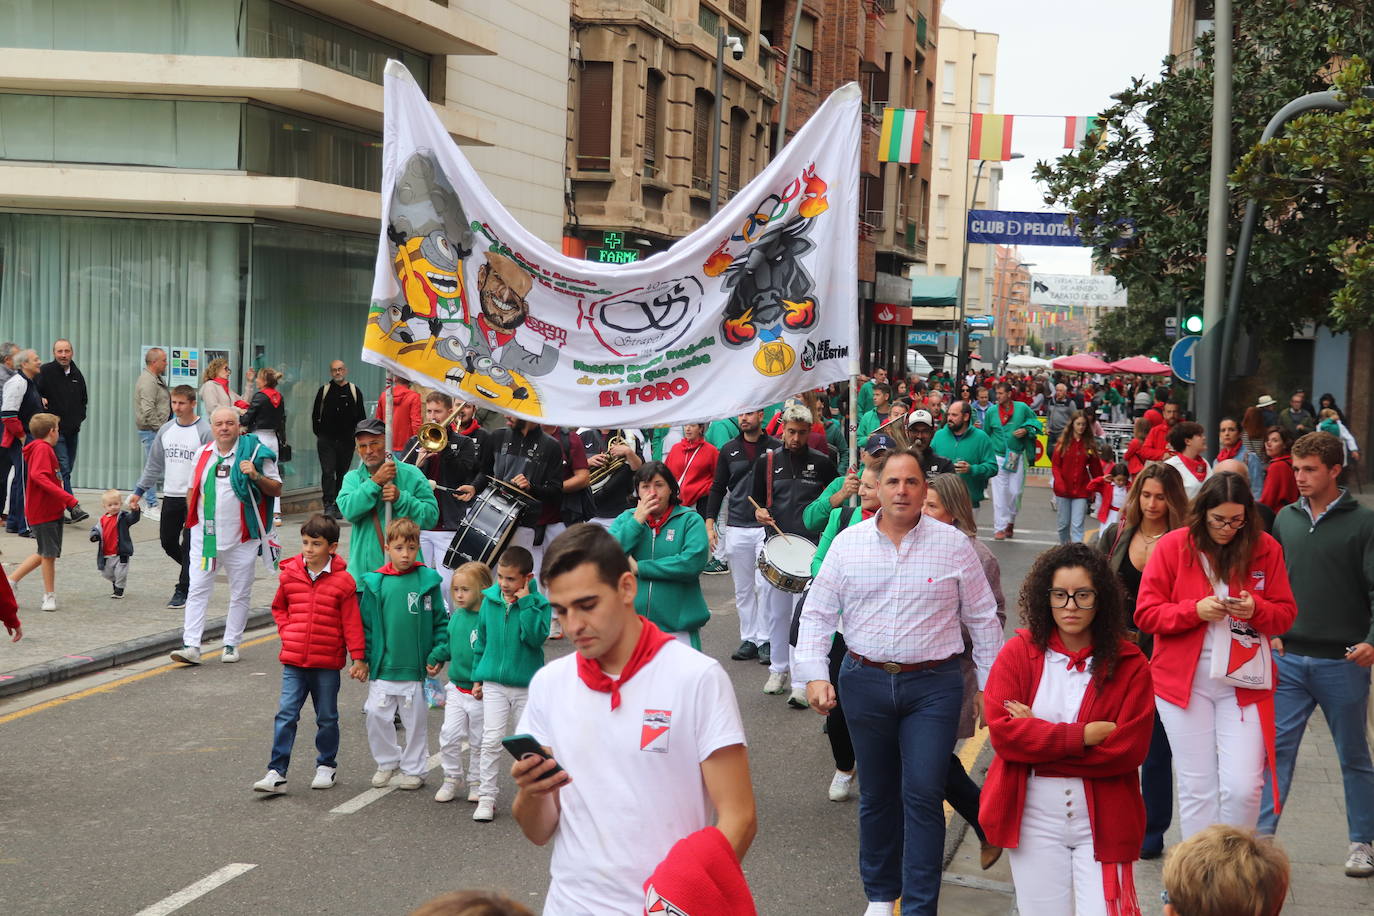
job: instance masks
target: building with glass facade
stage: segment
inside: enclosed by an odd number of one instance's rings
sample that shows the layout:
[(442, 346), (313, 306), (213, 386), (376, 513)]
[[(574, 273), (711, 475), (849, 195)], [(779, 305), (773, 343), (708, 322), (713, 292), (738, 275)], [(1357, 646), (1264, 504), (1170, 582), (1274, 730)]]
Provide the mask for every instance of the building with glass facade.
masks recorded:
[(70, 338), (92, 394), (73, 485), (132, 488), (142, 463), (133, 421), (132, 392), (146, 346), (175, 350), (168, 382), (198, 385), (209, 350), (228, 353), (237, 391), (246, 364), (281, 368), (295, 461), (285, 467), (287, 491), (306, 491), (319, 485), (309, 408), (333, 358), (345, 358), (367, 398), (378, 397), (381, 372), (357, 362), (375, 260), (381, 170), (382, 72), (388, 58), (399, 59), (414, 75), (456, 141), (473, 148), (492, 144), (496, 122), (463, 102), (450, 60), (496, 55), (501, 29), (445, 0), (7, 0), (0, 9), (0, 338), (37, 349), (46, 361), (55, 337)]

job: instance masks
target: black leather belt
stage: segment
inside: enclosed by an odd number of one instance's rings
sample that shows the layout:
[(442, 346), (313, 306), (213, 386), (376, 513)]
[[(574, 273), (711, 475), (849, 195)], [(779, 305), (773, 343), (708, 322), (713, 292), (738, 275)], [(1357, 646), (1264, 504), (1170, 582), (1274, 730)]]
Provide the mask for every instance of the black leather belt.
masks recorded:
[(890, 675), (925, 670), (937, 667), (959, 657), (958, 653), (942, 659), (915, 663), (879, 662), (865, 657), (847, 649), (847, 654), (856, 661), (866, 666), (882, 669)]

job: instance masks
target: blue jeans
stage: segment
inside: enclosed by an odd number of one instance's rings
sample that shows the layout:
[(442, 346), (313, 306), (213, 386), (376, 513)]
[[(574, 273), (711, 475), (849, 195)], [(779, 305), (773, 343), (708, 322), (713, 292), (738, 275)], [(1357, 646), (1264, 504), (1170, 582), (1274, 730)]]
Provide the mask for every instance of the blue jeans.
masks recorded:
[[(140, 478), (144, 468), (146, 468), (152, 445), (155, 439), (157, 431), (138, 429), (138, 434), (143, 453), (143, 465), (140, 469)], [(142, 497), (146, 493), (147, 498), (145, 502), (147, 508), (154, 508), (157, 504), (157, 489), (155, 485), (146, 491), (135, 485), (133, 493)]]
[(936, 914), (940, 890), (945, 827), (943, 808), (948, 767), (955, 743), (963, 694), (963, 679), (957, 658), (934, 668), (892, 675), (847, 656), (840, 665), (839, 692), (844, 696), (845, 713), (856, 755), (860, 790), (860, 875), (868, 901), (901, 901), (903, 915)]
[(9, 501), (10, 505), (6, 528), (9, 533), (20, 533), (29, 529), (24, 512), (25, 469), (22, 454), (23, 441), (17, 440), (7, 449), (13, 472), (10, 487)]
[(339, 743), (338, 700), (341, 678), (339, 669), (309, 669), (284, 664), (279, 709), (275, 719), (273, 747), (269, 767), (286, 776), (297, 729), (297, 722), (307, 694), (311, 697), (316, 714), (317, 730), (316, 740), (317, 766), (335, 767)]
[[(79, 432), (61, 432), (59, 426), (59, 437), (55, 447), (55, 451), (59, 464), (59, 469), (63, 487), (67, 493), (72, 494), (70, 478), (77, 454)], [(145, 448), (145, 464), (146, 462), (146, 450)]]
[(1071, 498), (1059, 497), (1057, 501), (1057, 530), (1060, 544), (1082, 542), (1084, 534), (1084, 523), (1089, 500), (1081, 498)]
[[(1281, 803), (1286, 800), (1292, 782), (1298, 750), (1309, 718), (1316, 706), (1320, 705), (1332, 735), (1342, 774), (1349, 842), (1374, 842), (1374, 769), (1365, 730), (1372, 672), (1344, 659), (1326, 659), (1274, 653), (1278, 684), (1275, 695), (1275, 763)], [(1258, 827), (1260, 833), (1273, 834), (1280, 819), (1273, 809), (1272, 785), (1266, 768), (1266, 782), (1261, 801), (1261, 811)]]
[(1146, 812), (1146, 824), (1142, 850), (1157, 853), (1162, 852), (1164, 845), (1164, 834), (1171, 825), (1174, 801), (1174, 789), (1171, 750), (1165, 730), (1156, 711), (1149, 749), (1140, 773), (1142, 795)]

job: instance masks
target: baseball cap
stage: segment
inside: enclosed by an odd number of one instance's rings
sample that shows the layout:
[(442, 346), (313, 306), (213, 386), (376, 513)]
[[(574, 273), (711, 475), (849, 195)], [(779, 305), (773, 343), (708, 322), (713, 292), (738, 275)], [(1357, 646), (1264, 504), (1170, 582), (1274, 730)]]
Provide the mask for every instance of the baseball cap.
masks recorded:
[(932, 427), (935, 425), (932, 414), (926, 410), (916, 410), (909, 414), (907, 420), (907, 425), (910, 426), (922, 423)]
[(385, 436), (385, 423), (380, 419), (373, 417), (361, 420), (355, 427), (354, 438), (365, 435), (372, 435)]
[(870, 455), (875, 455), (879, 452), (892, 450), (896, 448), (896, 442), (891, 436), (885, 433), (873, 433), (868, 438), (863, 446), (863, 450)]

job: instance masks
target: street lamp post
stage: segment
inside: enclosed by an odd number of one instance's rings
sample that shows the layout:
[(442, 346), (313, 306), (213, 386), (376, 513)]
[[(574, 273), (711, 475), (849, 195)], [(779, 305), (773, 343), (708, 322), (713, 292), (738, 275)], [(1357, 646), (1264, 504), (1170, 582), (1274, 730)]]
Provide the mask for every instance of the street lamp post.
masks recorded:
[(723, 76), (723, 60), (727, 45), (738, 60), (743, 56), (743, 45), (741, 39), (735, 36), (727, 36), (726, 31), (723, 27), (718, 27), (718, 36), (715, 65), (714, 102), (712, 136), (712, 146), (709, 213), (713, 217), (719, 208), (720, 176), (720, 153)]
[[(956, 369), (957, 379), (963, 379), (967, 365), (967, 333), (966, 320), (967, 298), (967, 278), (970, 244), (968, 240), (968, 216), (973, 203), (975, 203), (983, 169), (987, 161), (980, 159), (975, 175), (971, 196), (966, 195), (965, 208), (963, 251), (959, 289), (960, 289), (958, 313)], [(1014, 159), (1024, 158), (1023, 154), (1012, 152), (1009, 158)]]

